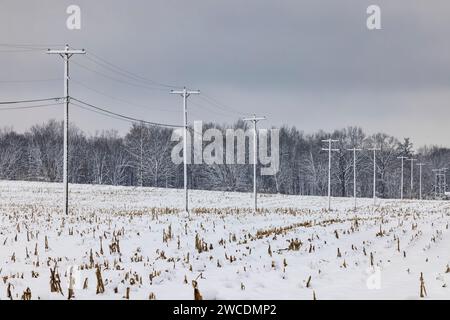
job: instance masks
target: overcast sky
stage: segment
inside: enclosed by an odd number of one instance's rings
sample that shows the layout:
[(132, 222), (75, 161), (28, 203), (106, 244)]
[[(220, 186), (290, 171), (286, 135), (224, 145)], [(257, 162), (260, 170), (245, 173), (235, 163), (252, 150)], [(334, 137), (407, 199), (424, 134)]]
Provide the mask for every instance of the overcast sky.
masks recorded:
[[(30, 44), (58, 48), (66, 43), (76, 48), (82, 48), (122, 68), (159, 82), (196, 88), (230, 108), (219, 109), (199, 96), (190, 97), (190, 119), (231, 123), (241, 116), (231, 110), (268, 116), (267, 126), (293, 125), (308, 133), (321, 129), (331, 130), (351, 125), (362, 126), (368, 133), (385, 132), (400, 138), (411, 137), (416, 147), (426, 144), (450, 146), (448, 125), (450, 118), (450, 2), (446, 0), (338, 0), (244, 0), (146, 0), (120, 1), (44, 0), (38, 1), (0, 0), (0, 44)], [(70, 95), (116, 112), (152, 121), (180, 124), (182, 120), (182, 99), (169, 93), (169, 88), (152, 89), (112, 72), (91, 60), (96, 57), (88, 55), (71, 58), (71, 90)], [(0, 100), (39, 98), (63, 95), (63, 63), (61, 58), (41, 52), (4, 52), (13, 49), (0, 46)], [(0, 126), (11, 126), (20, 131), (51, 118), (62, 119), (63, 109), (59, 106), (30, 110), (0, 111)], [(89, 133), (114, 128), (124, 133), (130, 124), (72, 107), (70, 120)], [(381, 6), (382, 30), (369, 31), (366, 27), (366, 9), (371, 3)], [(66, 25), (66, 7), (74, 3), (81, 7), (81, 30), (67, 30)], [(52, 80), (39, 82), (20, 82), (27, 80)]]

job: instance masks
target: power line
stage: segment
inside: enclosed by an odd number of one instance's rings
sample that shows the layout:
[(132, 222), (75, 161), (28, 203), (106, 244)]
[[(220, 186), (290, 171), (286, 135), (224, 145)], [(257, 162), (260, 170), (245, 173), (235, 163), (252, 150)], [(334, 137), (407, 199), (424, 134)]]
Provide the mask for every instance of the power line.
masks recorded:
[(9, 49), (4, 50), (0, 50), (0, 53), (32, 53), (38, 51), (45, 51), (48, 46), (41, 46), (25, 44), (6, 44), (2, 43), (4, 44), (0, 44), (0, 47), (4, 47)]
[[(87, 56), (88, 59), (97, 64), (111, 71), (116, 73), (127, 77), (136, 81), (141, 81), (149, 83), (159, 86), (177, 89), (182, 89), (182, 87), (176, 85), (164, 83), (150, 79), (129, 71), (115, 64), (110, 62), (96, 54), (95, 54), (90, 51)], [(244, 115), (249, 115), (236, 109), (230, 107), (222, 103), (216, 99), (208, 95), (204, 95), (206, 99), (203, 100), (208, 99), (210, 103), (214, 104), (223, 108), (231, 109), (234, 113), (238, 113)], [(91, 56), (95, 58), (91, 58)]]
[(58, 102), (60, 103), (44, 104), (28, 106), (9, 107), (3, 108), (5, 107), (1, 107), (0, 110), (0, 111), (13, 110), (31, 109), (38, 108), (53, 106), (60, 105), (64, 103), (62, 102)]
[[(114, 119), (123, 121), (129, 123), (137, 123), (137, 121), (126, 119), (122, 117), (116, 116), (109, 113), (108, 113), (94, 109), (90, 109), (90, 108), (74, 102), (70, 101), (70, 104), (84, 110), (91, 112), (108, 117)], [(198, 132), (193, 129), (188, 127), (188, 131), (189, 131), (202, 137), (202, 134)], [(140, 120), (139, 123), (143, 123), (145, 124), (146, 123)], [(71, 98), (74, 100), (76, 99)]]
[[(106, 97), (113, 100), (133, 106), (145, 109), (148, 109), (149, 107), (133, 103), (124, 99), (115, 97), (107, 94), (103, 92), (86, 85), (83, 83), (72, 78), (71, 79), (72, 81), (78, 85), (79, 85), (98, 94)], [(150, 107), (151, 109), (160, 111), (165, 112), (169, 112), (173, 113), (178, 111), (172, 110), (162, 109)]]
[(217, 115), (235, 119), (235, 117), (234, 117), (229, 114), (227, 114), (220, 112), (215, 111), (211, 108), (204, 105), (200, 104), (196, 102), (191, 102), (192, 105), (199, 107), (203, 109), (205, 109), (211, 113)]
[(250, 113), (245, 113), (240, 111), (236, 109), (221, 103), (216, 99), (211, 97), (212, 96), (205, 95), (203, 96), (200, 97), (200, 98), (209, 103), (215, 107), (223, 111), (226, 111), (223, 109), (227, 109), (231, 110), (227, 112), (231, 112), (234, 114), (238, 114), (247, 116)]
[(156, 90), (165, 91), (167, 90), (162, 88), (156, 87), (152, 87), (145, 85), (130, 82), (126, 80), (120, 79), (104, 73), (98, 71), (88, 67), (87, 66), (77, 62), (74, 62), (74, 64), (84, 69), (96, 74), (114, 81), (126, 84), (131, 86), (138, 87), (150, 90)]
[(44, 50), (46, 48), (44, 47), (33, 47), (21, 45), (4, 44), (0, 44), (0, 47), (4, 47), (14, 49), (21, 49), (25, 50), (34, 51)]
[(61, 46), (64, 44), (43, 44), (45, 45), (39, 44), (40, 45), (34, 44), (18, 44), (4, 43), (0, 43), (1, 48), (2, 47), (19, 48), (23, 49), (42, 50), (47, 50), (48, 47), (53, 46)]
[(70, 104), (84, 110), (91, 112), (108, 117), (114, 119), (123, 121), (129, 123), (137, 123), (134, 121), (130, 121), (130, 120), (115, 116), (108, 113), (102, 112), (94, 109), (94, 110), (80, 104), (70, 101)]
[[(167, 88), (182, 89), (182, 87), (170, 84), (160, 82), (147, 78), (141, 76), (135, 73), (129, 71), (117, 65), (110, 62), (96, 54), (89, 52), (86, 57), (91, 61), (96, 64), (102, 67), (115, 73), (133, 80), (137, 82), (144, 82), (152, 85), (151, 89), (157, 89), (162, 90), (159, 88), (155, 88), (154, 85)], [(226, 105), (220, 102), (216, 99), (208, 95), (204, 95), (206, 97), (202, 99), (221, 111), (227, 111), (234, 114), (249, 115), (249, 113), (244, 113), (236, 109)], [(124, 80), (120, 80), (113, 77), (89, 68), (84, 65), (77, 63), (76, 64), (85, 68), (92, 72), (94, 72), (111, 79), (115, 81), (119, 81), (135, 86), (139, 86), (139, 85), (128, 82)], [(140, 85), (142, 87), (148, 87)]]
[[(109, 75), (95, 70), (88, 67), (78, 62), (72, 62), (82, 68), (94, 73), (98, 74), (103, 77), (107, 78), (116, 82), (124, 83), (131, 86), (136, 87), (152, 90), (159, 90), (164, 91), (166, 90), (161, 88), (155, 87), (150, 87), (146, 85), (139, 84), (130, 82), (126, 80), (120, 79)], [(75, 82), (91, 90), (115, 100), (120, 100), (114, 97), (105, 94), (95, 89), (88, 87), (80, 82), (76, 81)], [(203, 100), (209, 103), (213, 107), (220, 110), (235, 114), (235, 112), (231, 112), (223, 109), (212, 103), (208, 100)], [(221, 113), (214, 111), (210, 108), (209, 109), (219, 115), (231, 118), (231, 115), (228, 115), (221, 112)], [(195, 105), (202, 108), (208, 108), (203, 105), (196, 103), (192, 103)], [(132, 104), (132, 103), (122, 100), (122, 102)], [(238, 112), (243, 115), (248, 115), (244, 113)], [(168, 112), (167, 110), (160, 110), (161, 111)], [(176, 111), (169, 111), (172, 112)]]
[[(87, 57), (91, 61), (109, 70), (118, 74), (129, 78), (135, 81), (139, 81), (149, 83), (153, 85), (157, 85), (159, 86), (180, 89), (182, 87), (173, 85), (166, 84), (143, 77), (136, 74), (128, 71), (120, 67), (109, 62), (102, 58), (97, 55), (89, 53), (104, 63), (100, 63), (94, 59)], [(222, 111), (227, 111), (234, 114), (248, 115), (237, 110), (220, 103), (217, 99), (207, 96), (207, 99), (202, 99), (212, 105), (215, 108)], [(230, 111), (224, 109), (229, 109), (233, 111)], [(153, 90), (157, 88), (152, 87)], [(199, 105), (197, 106), (204, 107)], [(103, 76), (106, 74), (102, 74)]]
[(0, 101), (0, 105), (14, 104), (25, 103), (42, 102), (46, 101), (50, 101), (54, 100), (57, 101), (63, 99), (62, 97), (57, 97), (53, 98), (35, 99), (28, 100), (24, 100), (6, 101)]
[(25, 53), (23, 52), (27, 53), (30, 52), (43, 51), (40, 49), (16, 49), (14, 50), (0, 50), (0, 53)]
[[(91, 52), (89, 52), (87, 58), (91, 61), (109, 70), (116, 73), (134, 80), (135, 81), (140, 81), (167, 88), (182, 89), (182, 87), (174, 85), (163, 83), (150, 79), (141, 76), (137, 74), (120, 67)], [(224, 109), (229, 109), (233, 114), (237, 113), (243, 115), (248, 115), (248, 113), (244, 113), (238, 110), (228, 106), (220, 102), (216, 99), (206, 94), (204, 100), (212, 104), (216, 108), (220, 110), (225, 111)], [(94, 57), (95, 59), (90, 58), (89, 55)], [(95, 60), (97, 59), (101, 62)]]
[[(154, 90), (166, 90), (162, 88), (182, 89), (182, 87), (177, 85), (164, 83), (147, 78), (127, 70), (111, 62), (110, 62), (96, 54), (89, 52), (85, 57), (97, 65), (117, 74), (137, 82), (143, 83), (147, 83), (147, 85), (129, 82), (123, 79), (119, 79), (112, 76), (93, 69), (87, 66), (77, 62), (72, 62), (75, 64), (89, 71), (100, 75), (111, 80), (127, 84), (131, 86)], [(21, 49), (14, 52), (26, 52), (41, 51), (52, 46), (62, 46), (62, 44), (47, 44), (43, 45), (39, 44), (19, 44), (1, 43), (0, 46), (17, 49)], [(205, 94), (202, 98), (205, 102), (207, 102), (213, 107), (224, 112), (242, 115), (243, 116), (247, 116), (251, 113), (245, 113), (220, 102), (220, 101), (213, 97)], [(12, 50), (3, 52), (13, 52)], [(31, 82), (40, 82), (38, 81), (28, 81)]]
[(162, 123), (147, 121), (148, 120), (139, 119), (114, 112), (108, 110), (102, 107), (99, 107), (94, 105), (75, 98), (70, 96), (70, 100), (73, 100), (78, 102), (84, 105), (99, 111), (125, 119), (129, 121), (138, 123), (142, 123), (153, 126), (167, 127), (176, 128), (181, 128), (182, 126), (175, 125)]
[[(95, 59), (88, 57), (88, 59), (101, 66), (119, 74), (126, 76), (135, 80), (136, 81), (141, 81), (149, 83), (163, 87), (177, 89), (181, 89), (181, 86), (178, 86), (159, 82), (139, 75), (135, 73), (129, 71), (114, 64), (95, 54), (91, 52), (90, 51), (90, 55), (94, 57)], [(100, 60), (101, 63), (95, 60), (96, 59)]]
[(0, 83), (29, 83), (42, 82), (46, 82), (59, 81), (63, 79), (61, 78), (52, 78), (50, 79), (41, 79), (23, 80), (0, 80)]

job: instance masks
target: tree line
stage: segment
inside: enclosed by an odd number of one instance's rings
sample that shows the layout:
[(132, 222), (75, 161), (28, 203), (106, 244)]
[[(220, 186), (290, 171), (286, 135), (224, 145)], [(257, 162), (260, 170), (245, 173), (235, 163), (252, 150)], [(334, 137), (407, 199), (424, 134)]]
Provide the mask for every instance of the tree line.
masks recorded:
[[(382, 133), (368, 135), (360, 127), (349, 127), (331, 132), (319, 131), (308, 135), (294, 127), (279, 127), (280, 168), (275, 176), (257, 176), (260, 192), (299, 195), (326, 195), (328, 180), (328, 152), (321, 149), (327, 146), (321, 141), (330, 137), (338, 140), (332, 147), (340, 150), (332, 153), (332, 172), (331, 179), (333, 196), (353, 196), (353, 153), (347, 149), (355, 147), (365, 149), (357, 153), (357, 191), (359, 197), (372, 197), (373, 188), (373, 153), (366, 149), (376, 146), (382, 150), (376, 152), (377, 178), (377, 196), (383, 198), (398, 198), (400, 194), (401, 161), (397, 157), (402, 156), (416, 158), (427, 164), (423, 168), (423, 196), (430, 198), (434, 196), (436, 180), (432, 169), (449, 167), (450, 149), (436, 146), (426, 146), (414, 150), (412, 141), (408, 138), (401, 139)], [(172, 148), (177, 142), (171, 140), (173, 129), (145, 125), (137, 123), (132, 125), (124, 136), (113, 130), (103, 131), (89, 136), (72, 124), (69, 133), (69, 179), (70, 183), (183, 188), (183, 166), (171, 161)], [(0, 132), (0, 179), (62, 182), (63, 162), (63, 123), (52, 120), (45, 123), (33, 126), (24, 133), (17, 133), (11, 128), (3, 128)], [(253, 184), (253, 170), (250, 164), (217, 165), (191, 164), (188, 168), (188, 188), (197, 189), (233, 191), (251, 191)], [(410, 187), (411, 166), (409, 161), (404, 162), (404, 197), (418, 197), (419, 170), (415, 163), (413, 168), (414, 188)], [(227, 125), (205, 124), (203, 130), (213, 127), (225, 132)], [(230, 127), (248, 129), (246, 123), (239, 121)]]

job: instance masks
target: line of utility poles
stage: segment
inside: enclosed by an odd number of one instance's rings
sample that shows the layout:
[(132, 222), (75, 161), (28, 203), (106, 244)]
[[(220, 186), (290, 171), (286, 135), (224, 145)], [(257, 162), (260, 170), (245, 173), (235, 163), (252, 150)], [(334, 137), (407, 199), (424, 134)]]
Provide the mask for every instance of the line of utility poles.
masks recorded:
[[(67, 44), (63, 50), (54, 50), (48, 49), (47, 54), (58, 54), (64, 59), (64, 102), (65, 106), (64, 111), (64, 121), (63, 174), (64, 198), (64, 214), (68, 214), (69, 201), (68, 192), (68, 173), (69, 135), (68, 133), (69, 123), (69, 59), (75, 54), (83, 54), (87, 53), (84, 49), (80, 50), (72, 49)], [(178, 94), (182, 96), (183, 100), (183, 115), (184, 119), (183, 124), (183, 140), (184, 144), (183, 151), (184, 183), (185, 205), (185, 212), (189, 215), (188, 187), (187, 168), (187, 135), (188, 127), (187, 98), (193, 94), (200, 94), (200, 90), (187, 90), (185, 86), (182, 90), (171, 90), (170, 94)], [(257, 159), (257, 121), (266, 120), (266, 117), (256, 117), (256, 115), (251, 118), (245, 118), (242, 120), (253, 122), (254, 130), (254, 184), (253, 188), (254, 198), (254, 210), (257, 211), (257, 181), (256, 177)]]
[(80, 50), (70, 49), (69, 45), (66, 44), (65, 49), (61, 50), (54, 50), (48, 49), (47, 54), (58, 54), (63, 58), (64, 62), (64, 127), (64, 131), (63, 162), (63, 175), (64, 197), (64, 212), (67, 216), (69, 212), (68, 208), (69, 204), (68, 189), (68, 158), (69, 148), (68, 144), (69, 135), (68, 131), (69, 125), (69, 65), (69, 59), (75, 54), (85, 54), (86, 52), (84, 49)]
[(329, 152), (328, 171), (328, 210), (331, 210), (331, 152), (334, 151), (339, 151), (339, 149), (332, 149), (332, 143), (334, 142), (338, 142), (338, 140), (334, 140), (330, 138), (331, 139), (326, 139), (321, 141), (323, 142), (327, 142), (328, 144), (328, 148), (322, 148), (323, 151), (327, 151)]
[(441, 168), (439, 169), (432, 169), (432, 172), (436, 173), (435, 174), (435, 181), (434, 190), (435, 198), (437, 198), (445, 195), (446, 193), (447, 188), (446, 179), (446, 172), (449, 168)]
[(353, 186), (354, 206), (355, 211), (357, 208), (357, 196), (356, 177), (356, 153), (357, 151), (361, 151), (363, 149), (358, 149), (354, 147), (355, 148), (349, 149), (346, 150), (354, 152), (353, 153)]
[[(423, 167), (427, 164), (422, 162), (414, 163), (419, 160), (413, 157), (409, 158), (404, 156), (400, 156), (396, 158), (401, 160), (400, 195), (400, 199), (404, 200), (404, 160), (410, 161), (411, 168), (410, 171), (410, 195), (411, 199), (414, 199), (414, 165), (419, 166), (419, 187), (418, 196), (421, 201), (423, 198)], [(446, 174), (448, 168), (432, 169), (436, 176), (435, 189), (435, 198), (445, 195), (447, 191)], [(338, 141), (336, 140), (326, 139), (321, 142), (328, 142), (328, 148), (322, 148), (322, 150), (329, 152), (328, 171), (328, 210), (331, 210), (331, 186), (331, 151), (338, 151), (339, 149), (331, 149), (331, 143)], [(356, 165), (356, 152), (363, 150), (355, 147), (346, 150), (353, 152), (353, 188), (354, 208), (357, 209), (357, 197), (356, 178), (357, 174)], [(382, 150), (379, 148), (371, 148), (367, 151), (373, 151), (373, 202), (376, 206), (376, 175), (377, 171), (376, 158), (376, 152)]]
[[(72, 49), (67, 44), (63, 50), (54, 50), (48, 49), (47, 54), (58, 54), (63, 58), (64, 64), (64, 120), (63, 175), (64, 197), (64, 212), (67, 216), (69, 212), (69, 200), (68, 169), (69, 147), (69, 104), (70, 100), (69, 91), (69, 59), (75, 54), (86, 54), (85, 50)], [(188, 187), (187, 166), (188, 162), (187, 137), (188, 125), (187, 100), (190, 95), (195, 94), (200, 94), (200, 90), (187, 90), (185, 86), (182, 90), (171, 90), (170, 94), (178, 94), (182, 96), (183, 100), (183, 139), (184, 145), (183, 149), (184, 181), (185, 207), (185, 211), (189, 216)], [(266, 120), (266, 117), (254, 117), (244, 118), (243, 121), (252, 122), (254, 131), (253, 152), (253, 181), (254, 207), (255, 213), (257, 210), (257, 169), (258, 157), (257, 148), (258, 144), (257, 123), (259, 121)], [(340, 150), (332, 148), (332, 142), (339, 142), (330, 138), (321, 141), (328, 143), (328, 147), (321, 150), (328, 151), (328, 210), (331, 210), (331, 152)], [(417, 159), (400, 156), (401, 162), (401, 178), (400, 197), (403, 201), (404, 179), (404, 160), (411, 161), (411, 175), (410, 179), (411, 189), (411, 198), (413, 198), (414, 186), (414, 163)], [(447, 168), (431, 170), (436, 173), (435, 196), (437, 198), (437, 190), (439, 187), (439, 195), (445, 194), (446, 190), (446, 174)], [(347, 150), (353, 152), (353, 186), (354, 208), (357, 209), (357, 195), (356, 178), (357, 174), (356, 165), (356, 152), (362, 150), (355, 147)], [(374, 147), (367, 150), (373, 151), (373, 198), (374, 206), (376, 203), (376, 175), (377, 171), (376, 160), (376, 152), (382, 149)], [(422, 200), (422, 168), (426, 163), (416, 163), (419, 168), (419, 199)], [(141, 180), (143, 178), (141, 171)]]
[(260, 121), (266, 120), (266, 117), (258, 117), (255, 115), (252, 116), (254, 117), (244, 118), (241, 120), (248, 122), (253, 122), (254, 133), (253, 152), (254, 163), (253, 164), (253, 183), (254, 205), (254, 211), (256, 214), (257, 210), (257, 164), (258, 160), (257, 147), (258, 143), (257, 130), (257, 122)]
[(382, 148), (378, 148), (375, 147), (373, 148), (368, 149), (369, 151), (373, 151), (373, 203), (375, 206), (376, 202), (376, 171), (377, 173), (376, 166), (376, 151), (380, 151), (381, 149)]
[(183, 134), (183, 140), (184, 144), (183, 151), (184, 176), (184, 183), (185, 205), (185, 211), (187, 215), (189, 215), (188, 196), (187, 172), (187, 136), (188, 126), (187, 103), (187, 98), (192, 94), (200, 94), (200, 90), (187, 90), (185, 86), (182, 90), (171, 90), (170, 94), (178, 94), (182, 96), (183, 100), (183, 113), (184, 117), (183, 126), (184, 127)]

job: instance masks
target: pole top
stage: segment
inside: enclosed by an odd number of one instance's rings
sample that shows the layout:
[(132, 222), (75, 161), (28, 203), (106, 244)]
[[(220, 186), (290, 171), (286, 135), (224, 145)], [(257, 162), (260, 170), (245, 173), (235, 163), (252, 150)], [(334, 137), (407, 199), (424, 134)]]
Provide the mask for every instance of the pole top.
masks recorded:
[(241, 120), (246, 121), (258, 121), (264, 120), (268, 119), (264, 116), (260, 117), (257, 117), (254, 113), (253, 117), (244, 118)]
[(328, 138), (330, 139), (322, 139), (322, 142), (331, 142), (329, 143), (334, 142), (338, 142), (339, 140)]
[(186, 95), (195, 94), (200, 94), (200, 90), (188, 90), (185, 85), (183, 88), (183, 90), (171, 90), (170, 93), (173, 94), (182, 94), (180, 95), (188, 94)]
[(340, 151), (340, 149), (334, 149), (326, 148), (322, 148), (322, 151)]
[(57, 50), (47, 49), (47, 54), (58, 54), (62, 55), (64, 54), (68, 55), (79, 54), (86, 54), (86, 53), (85, 49), (70, 49), (70, 45), (66, 44), (63, 50)]

